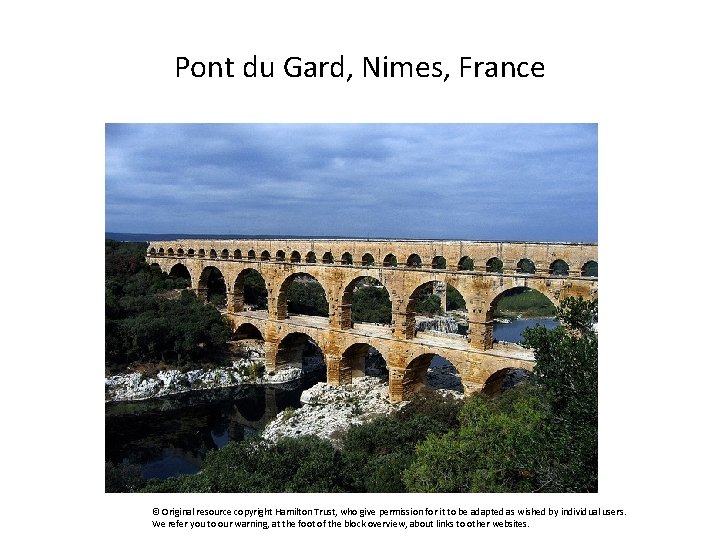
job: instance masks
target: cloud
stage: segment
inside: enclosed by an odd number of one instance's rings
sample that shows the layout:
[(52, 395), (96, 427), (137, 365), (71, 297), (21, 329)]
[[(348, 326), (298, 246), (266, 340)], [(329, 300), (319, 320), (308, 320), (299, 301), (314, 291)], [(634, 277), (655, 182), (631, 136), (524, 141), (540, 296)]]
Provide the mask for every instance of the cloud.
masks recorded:
[(273, 234), (431, 238), (518, 239), (541, 241), (597, 241), (597, 126), (593, 124), (450, 124), (187, 124), (110, 124), (106, 126), (106, 229), (117, 232), (239, 234)]

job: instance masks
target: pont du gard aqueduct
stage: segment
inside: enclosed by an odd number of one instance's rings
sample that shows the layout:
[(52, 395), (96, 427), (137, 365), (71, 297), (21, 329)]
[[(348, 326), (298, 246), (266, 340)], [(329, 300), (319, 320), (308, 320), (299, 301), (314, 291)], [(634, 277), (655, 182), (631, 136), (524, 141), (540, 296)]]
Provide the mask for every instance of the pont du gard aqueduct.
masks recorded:
[[(363, 376), (365, 360), (370, 346), (383, 355), (389, 372), (390, 400), (408, 399), (424, 382), (433, 355), (442, 356), (456, 368), (467, 394), (491, 387), (510, 369), (533, 370), (533, 353), (493, 342), (493, 313), (500, 297), (518, 287), (534, 289), (546, 295), (556, 306), (567, 295), (596, 300), (598, 292), (597, 263), (597, 244), (463, 241), (254, 239), (250, 240), (183, 240), (150, 242), (146, 259), (171, 275), (190, 277), (191, 285), (200, 298), (208, 298), (208, 283), (212, 275), (223, 277), (227, 296), (227, 315), (236, 333), (264, 341), (266, 369), (271, 371), (300, 362), (307, 340), (312, 340), (324, 353), (328, 384), (351, 384), (354, 377)], [(429, 285), (440, 297), (449, 285), (461, 293), (467, 308), (467, 335), (416, 332), (416, 300)], [(359, 284), (371, 282), (388, 290), (392, 313), (390, 325), (352, 322), (352, 293)], [(288, 313), (287, 291), (295, 279), (315, 279), (322, 286), (329, 306), (328, 318)], [(256, 271), (264, 281), (267, 291), (267, 309), (257, 309), (244, 303), (245, 279)]]

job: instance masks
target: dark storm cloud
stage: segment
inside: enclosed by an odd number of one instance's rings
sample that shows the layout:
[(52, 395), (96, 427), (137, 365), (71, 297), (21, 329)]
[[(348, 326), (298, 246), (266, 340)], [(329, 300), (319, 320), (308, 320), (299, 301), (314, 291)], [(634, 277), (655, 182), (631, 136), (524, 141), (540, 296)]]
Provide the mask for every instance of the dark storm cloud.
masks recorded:
[(106, 126), (106, 230), (123, 232), (310, 235), (587, 241), (597, 241), (597, 129), (595, 125), (477, 125), (469, 124), (435, 125), (408, 124), (236, 125), (130, 125)]

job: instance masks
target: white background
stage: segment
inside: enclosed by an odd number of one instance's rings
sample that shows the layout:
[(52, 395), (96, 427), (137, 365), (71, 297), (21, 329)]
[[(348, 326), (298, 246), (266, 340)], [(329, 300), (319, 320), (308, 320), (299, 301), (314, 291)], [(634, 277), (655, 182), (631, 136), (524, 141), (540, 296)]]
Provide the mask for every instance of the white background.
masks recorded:
[[(717, 96), (714, 19), (701, 2), (604, 2), (595, 8), (575, 2), (505, 2), (500, 6), (474, 2), (385, 2), (279, 2), (251, 5), (217, 2), (30, 3), (4, 10), (2, 21), (2, 189), (3, 379), (4, 529), (19, 535), (174, 536), (150, 529), (151, 507), (324, 505), (577, 506), (625, 508), (629, 515), (621, 520), (533, 522), (533, 529), (481, 533), (507, 537), (600, 538), (612, 534), (709, 535), (716, 484), (715, 366), (718, 356), (710, 314), (717, 297), (714, 276), (716, 213)], [(285, 495), (113, 495), (103, 493), (104, 428), (102, 398), (103, 347), (104, 124), (108, 122), (591, 122), (599, 124), (600, 249), (602, 261), (600, 381), (600, 493), (588, 495), (301, 496)], [(245, 59), (253, 54), (277, 61), (275, 79), (175, 79), (175, 56), (204, 60)], [(361, 57), (378, 55), (409, 62), (441, 60), (451, 79), (362, 79)], [(544, 61), (544, 79), (459, 79), (459, 56), (488, 60)], [(284, 57), (335, 61), (342, 53), (353, 81), (288, 79), (278, 72)], [(314, 534), (366, 537), (371, 531), (335, 531)]]

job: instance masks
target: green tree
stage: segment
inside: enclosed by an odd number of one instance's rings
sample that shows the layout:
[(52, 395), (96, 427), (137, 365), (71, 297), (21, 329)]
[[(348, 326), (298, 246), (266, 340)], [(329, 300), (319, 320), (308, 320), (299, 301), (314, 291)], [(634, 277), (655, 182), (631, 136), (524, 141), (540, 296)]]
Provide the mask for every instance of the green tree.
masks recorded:
[(244, 279), (244, 287), (243, 294), (245, 303), (256, 306), (259, 309), (267, 309), (267, 298), (268, 294), (265, 282), (261, 275), (256, 271), (252, 271), (247, 274)]
[(547, 467), (547, 454), (543, 451), (548, 435), (546, 427), (547, 412), (541, 395), (529, 385), (521, 385), (495, 400), (482, 396), (475, 396), (465, 403), (459, 415), (460, 427), (443, 435), (431, 435), (418, 446), (415, 458), (403, 475), (403, 481), (410, 492), (519, 492), (530, 491), (540, 482), (542, 469)]
[(316, 281), (294, 281), (289, 287), (287, 296), (288, 310), (293, 313), (327, 317), (329, 313), (329, 307), (325, 295), (323, 287)]
[(560, 465), (555, 472), (554, 483), (568, 491), (597, 491), (597, 458), (598, 438), (597, 433), (598, 411), (598, 337), (593, 325), (597, 321), (598, 311), (597, 301), (589, 301), (571, 297), (561, 301), (557, 319), (564, 324), (552, 330), (539, 326), (527, 329), (524, 333), (523, 345), (533, 349), (536, 361), (535, 373), (538, 385), (547, 393), (552, 413), (553, 437), (559, 443), (556, 448)]
[(489, 272), (498, 273), (502, 273), (503, 269), (503, 261), (496, 257), (494, 257), (488, 261), (487, 270)]
[(447, 296), (446, 301), (448, 310), (466, 310), (466, 303), (462, 295), (454, 287), (447, 285)]
[(372, 286), (359, 286), (353, 291), (352, 300), (352, 313), (353, 321), (358, 322), (363, 322), (389, 324), (391, 320), (391, 303), (388, 292), (384, 287)]

